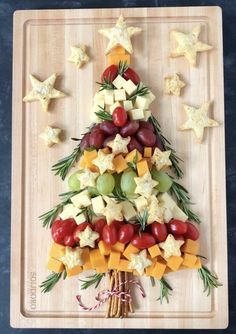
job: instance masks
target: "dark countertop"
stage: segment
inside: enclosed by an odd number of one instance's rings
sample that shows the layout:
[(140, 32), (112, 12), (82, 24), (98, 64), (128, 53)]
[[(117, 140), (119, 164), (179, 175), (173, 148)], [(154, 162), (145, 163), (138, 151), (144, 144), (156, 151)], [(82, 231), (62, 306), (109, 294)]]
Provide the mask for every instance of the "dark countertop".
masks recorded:
[[(10, 207), (11, 185), (11, 87), (12, 65), (11, 61), (12, 57), (12, 22), (13, 12), (18, 9), (73, 8), (125, 7), (146, 7), (185, 6), (190, 4), (195, 6), (208, 5), (221, 6), (223, 11), (224, 45), (225, 102), (226, 141), (227, 171), (227, 199), (228, 233), (229, 275), (229, 287), (230, 321), (229, 328), (223, 332), (230, 333), (236, 333), (236, 269), (236, 256), (234, 259), (236, 247), (236, 226), (234, 226), (234, 219), (236, 219), (236, 202), (234, 198), (236, 187), (236, 92), (234, 91), (236, 79), (236, 1), (231, 0), (199, 1), (194, 0), (190, 1), (138, 0), (121, 0), (117, 2), (113, 1), (97, 0), (92, 1), (88, 0), (75, 1), (49, 0), (45, 1), (41, 0), (8, 0), (0, 0), (0, 7), (0, 117), (0, 164), (1, 168), (0, 179), (0, 213), (1, 221), (0, 248), (0, 270), (1, 274), (0, 285), (0, 330), (2, 334), (17, 333), (94, 333), (95, 330), (35, 330), (13, 329), (9, 327), (9, 303), (10, 287), (9, 289), (10, 275), (9, 265), (10, 259)], [(110, 328), (109, 332), (130, 334), (134, 330), (111, 330)], [(153, 333), (155, 330), (142, 330), (142, 333)], [(165, 330), (165, 333), (170, 332), (177, 332), (177, 330)], [(198, 330), (188, 330), (189, 333), (196, 333)], [(222, 333), (224, 330), (215, 330), (214, 333)], [(97, 330), (95, 332), (105, 332), (105, 330)], [(161, 334), (164, 330), (155, 331)], [(206, 330), (200, 333), (211, 332)]]

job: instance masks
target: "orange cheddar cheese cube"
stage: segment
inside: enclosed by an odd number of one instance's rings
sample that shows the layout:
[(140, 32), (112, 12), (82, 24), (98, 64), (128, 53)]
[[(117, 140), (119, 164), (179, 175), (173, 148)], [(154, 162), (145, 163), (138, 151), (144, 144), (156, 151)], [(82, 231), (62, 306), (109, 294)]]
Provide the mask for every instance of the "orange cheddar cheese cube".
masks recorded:
[(115, 170), (118, 174), (122, 172), (126, 169), (128, 168), (127, 162), (125, 161), (124, 157), (120, 154), (121, 155), (117, 155), (113, 160), (113, 163)]
[(134, 149), (125, 156), (125, 160), (128, 164), (128, 162), (133, 162), (137, 154), (137, 162), (141, 160), (142, 159), (142, 155), (141, 154), (138, 150)]
[(110, 53), (113, 54), (125, 54), (126, 53), (125, 49), (121, 46), (116, 46), (118, 47), (114, 47), (111, 51)]
[(130, 243), (125, 249), (123, 253), (123, 256), (129, 260), (130, 260), (130, 254), (135, 254), (139, 253), (139, 249), (134, 246)]
[(167, 262), (167, 266), (173, 271), (177, 271), (182, 263), (183, 262), (183, 258), (180, 256), (172, 256), (168, 258)]
[(58, 244), (54, 242), (53, 243), (50, 250), (50, 257), (55, 259), (60, 260), (65, 254), (65, 246)]
[(190, 239), (186, 239), (184, 244), (181, 248), (182, 252), (188, 253), (190, 254), (197, 255), (199, 250), (199, 245), (198, 241), (194, 241)]
[(195, 269), (200, 269), (202, 266), (200, 258), (198, 256), (197, 260), (192, 268)]
[(83, 270), (88, 270), (93, 269), (90, 259), (90, 251), (88, 247), (85, 247), (83, 248), (82, 259), (84, 263), (83, 264)]
[(47, 267), (50, 271), (52, 271), (56, 273), (61, 273), (64, 269), (64, 264), (56, 259), (52, 258), (50, 258), (48, 262)]
[(165, 273), (166, 265), (164, 263), (157, 261), (155, 264), (154, 268), (151, 271), (151, 272), (150, 276), (154, 276), (153, 277), (160, 280), (164, 274)]
[(79, 162), (79, 166), (81, 170), (82, 169), (86, 168), (86, 162), (84, 158), (85, 157), (82, 157)]
[(187, 267), (189, 268), (193, 268), (197, 260), (197, 257), (196, 256), (192, 254), (184, 253), (183, 258), (183, 262), (182, 264)]
[(69, 277), (74, 276), (80, 274), (83, 270), (81, 266), (79, 265), (75, 266), (74, 268), (70, 269), (66, 266), (66, 270), (68, 278)]
[(151, 276), (152, 271), (157, 261), (153, 259), (152, 260), (152, 264), (149, 266), (145, 268), (145, 273), (147, 276)]
[(149, 158), (152, 156), (152, 147), (145, 147), (144, 150), (144, 157)]
[(98, 267), (102, 267), (106, 265), (106, 261), (105, 257), (101, 254), (99, 249), (92, 249), (92, 251), (91, 249), (89, 253), (90, 255), (90, 261), (92, 265), (92, 268), (96, 269)]
[(117, 251), (118, 252), (123, 253), (125, 248), (125, 244), (120, 242), (116, 242), (115, 244), (111, 246), (111, 248), (113, 251)]
[(102, 240), (101, 239), (98, 243), (98, 246), (101, 254), (105, 256), (109, 255), (111, 251), (111, 248)]
[(112, 251), (111, 251), (108, 262), (108, 268), (111, 269), (118, 269), (120, 260), (121, 253), (120, 252)]
[(145, 173), (149, 171), (149, 167), (147, 161), (148, 160), (142, 160), (137, 163), (137, 168), (138, 176), (140, 177), (144, 175)]
[(91, 166), (92, 165), (92, 161), (97, 157), (97, 151), (95, 150), (90, 151), (86, 150), (85, 149), (83, 157), (85, 161), (87, 167)]
[(131, 272), (134, 270), (130, 269), (129, 268), (129, 263), (131, 263), (127, 260), (123, 259), (121, 259), (119, 263), (118, 270), (121, 271), (127, 272)]
[(105, 257), (105, 261), (103, 265), (96, 267), (96, 272), (99, 273), (106, 273), (108, 270), (108, 262), (106, 258)]
[(152, 258), (153, 258), (162, 254), (162, 253), (158, 245), (156, 244), (157, 245), (153, 245), (153, 246), (148, 248), (148, 251), (151, 257)]
[(119, 53), (114, 54), (110, 53), (110, 55), (109, 53), (107, 57), (108, 61), (109, 66), (110, 65), (114, 64), (115, 65), (119, 65), (120, 62), (127, 62), (127, 65), (130, 65), (130, 55), (128, 54), (117, 54)]

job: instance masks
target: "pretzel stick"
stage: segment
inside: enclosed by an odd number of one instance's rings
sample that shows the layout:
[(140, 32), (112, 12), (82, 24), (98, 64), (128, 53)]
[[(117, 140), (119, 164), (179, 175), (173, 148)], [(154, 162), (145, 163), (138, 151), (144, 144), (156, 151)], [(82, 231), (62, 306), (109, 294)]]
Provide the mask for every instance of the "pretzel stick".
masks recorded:
[[(114, 300), (113, 309), (112, 316), (114, 317), (116, 315), (118, 303), (118, 298), (115, 294), (114, 296)], [(115, 271), (115, 289), (117, 289), (118, 285), (118, 274), (116, 270)]]
[[(123, 291), (122, 290), (122, 274), (119, 270), (118, 275), (118, 280), (119, 292)], [(116, 317), (120, 317), (121, 311), (121, 307), (122, 303), (121, 298), (118, 298), (118, 307), (116, 315)]]
[[(114, 280), (113, 274), (110, 270), (109, 275), (110, 282), (109, 286), (109, 290), (112, 291), (113, 288)], [(107, 319), (110, 315), (111, 306), (112, 298), (110, 297), (108, 301), (107, 311), (106, 314)]]
[[(111, 301), (112, 299), (111, 304), (110, 317), (113, 317), (113, 313), (115, 300), (115, 296), (113, 295), (112, 294)], [(113, 290), (114, 290), (116, 286), (115, 275), (115, 271), (113, 270), (112, 274), (113, 272), (113, 281), (114, 279)]]
[[(124, 309), (124, 317), (128, 317), (128, 304), (127, 297), (125, 297), (125, 300), (124, 304), (125, 302)], [(125, 293), (129, 292), (128, 291), (128, 274), (129, 273), (125, 272)]]

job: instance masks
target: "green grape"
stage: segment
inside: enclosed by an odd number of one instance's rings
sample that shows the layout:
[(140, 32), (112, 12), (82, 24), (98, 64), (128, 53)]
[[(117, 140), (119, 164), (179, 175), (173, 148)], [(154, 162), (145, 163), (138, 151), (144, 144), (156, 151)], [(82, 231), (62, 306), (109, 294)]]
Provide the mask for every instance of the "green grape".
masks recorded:
[(135, 194), (134, 192), (136, 188), (136, 184), (134, 180), (135, 177), (137, 177), (137, 174), (133, 171), (127, 171), (129, 172), (124, 172), (121, 177), (121, 189), (126, 196), (129, 197), (134, 195)]
[(80, 182), (78, 178), (78, 171), (74, 173), (69, 177), (68, 182), (69, 189), (72, 191), (79, 191), (80, 189)]
[(104, 174), (99, 176), (97, 180), (96, 186), (99, 193), (103, 195), (107, 195), (111, 193), (112, 193), (113, 190), (115, 186), (115, 180), (113, 176), (112, 175), (108, 173), (104, 173)]
[(162, 192), (166, 192), (171, 188), (172, 184), (173, 183), (171, 177), (170, 179), (169, 175), (162, 171), (157, 171), (156, 167), (155, 169), (152, 170), (151, 173), (153, 179), (159, 182), (159, 184), (155, 187), (158, 191)]
[(99, 195), (99, 193), (96, 187), (93, 187), (89, 186), (88, 188), (88, 192), (91, 197), (94, 197)]
[(121, 175), (123, 174), (119, 174), (116, 173), (112, 174), (115, 180), (115, 189), (119, 190), (117, 191), (121, 190)]

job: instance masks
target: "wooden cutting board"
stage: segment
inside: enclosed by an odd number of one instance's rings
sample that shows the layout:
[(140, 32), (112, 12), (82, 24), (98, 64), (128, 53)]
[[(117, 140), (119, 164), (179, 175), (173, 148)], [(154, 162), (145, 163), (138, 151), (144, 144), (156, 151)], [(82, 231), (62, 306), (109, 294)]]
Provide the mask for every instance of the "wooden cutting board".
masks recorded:
[[(125, 328), (226, 328), (228, 320), (227, 263), (225, 173), (224, 110), (222, 44), (222, 18), (221, 9), (217, 7), (187, 7), (183, 8), (155, 8), (51, 10), (16, 11), (14, 17), (13, 95), (12, 235), (11, 244), (11, 325), (16, 327)], [(144, 33), (133, 38), (134, 53), (132, 57), (132, 66), (158, 97), (152, 105), (152, 111), (160, 121), (163, 131), (184, 160), (183, 168), (186, 176), (180, 181), (189, 191), (195, 204), (194, 211), (202, 218), (201, 233), (201, 254), (207, 256), (209, 268), (218, 273), (223, 286), (217, 290), (209, 297), (202, 293), (202, 284), (196, 271), (190, 270), (169, 274), (168, 278), (174, 290), (169, 304), (160, 305), (156, 300), (159, 294), (158, 287), (153, 288), (148, 278), (141, 279), (147, 295), (144, 300), (135, 292), (136, 312), (127, 319), (104, 319), (104, 307), (89, 313), (80, 310), (74, 297), (80, 291), (77, 277), (60, 282), (50, 294), (41, 294), (39, 285), (48, 274), (46, 266), (51, 239), (49, 231), (42, 228), (37, 217), (58, 203), (58, 194), (67, 190), (67, 183), (63, 182), (50, 171), (52, 165), (60, 158), (69, 154), (75, 145), (69, 138), (79, 136), (89, 124), (89, 117), (94, 93), (99, 88), (95, 84), (106, 65), (106, 59), (104, 55), (107, 40), (97, 32), (99, 28), (113, 26), (121, 12), (126, 17), (128, 23), (142, 27)], [(168, 38), (171, 29), (188, 32), (199, 22), (202, 26), (201, 39), (213, 46), (213, 51), (199, 55), (197, 68), (191, 68), (184, 58), (169, 59), (168, 55), (173, 42)], [(197, 144), (193, 132), (180, 132), (176, 129), (186, 119), (181, 104), (199, 105), (208, 100), (215, 101), (209, 115), (222, 124), (216, 128), (206, 130), (203, 144)], [(23, 97), (30, 89), (29, 74), (33, 74), (43, 80), (56, 71), (59, 75), (55, 87), (69, 94), (66, 98), (55, 100), (51, 103), (49, 113), (43, 113), (39, 102), (26, 104), (21, 101)], [(181, 97), (163, 95), (163, 76), (180, 72), (187, 84)], [(63, 143), (50, 149), (46, 148), (39, 135), (47, 124), (64, 128), (66, 138)], [(81, 70), (77, 70), (67, 59), (70, 53), (70, 45), (81, 44), (88, 45), (88, 51), (92, 60)], [(91, 289), (82, 294), (88, 305), (94, 305), (95, 290)], [(107, 285), (104, 279), (101, 289)]]

